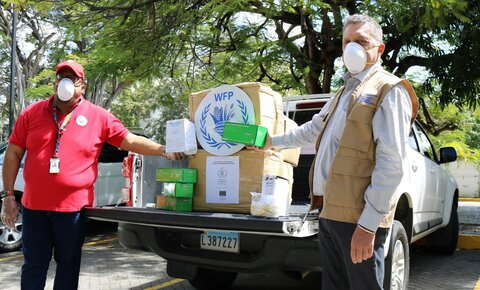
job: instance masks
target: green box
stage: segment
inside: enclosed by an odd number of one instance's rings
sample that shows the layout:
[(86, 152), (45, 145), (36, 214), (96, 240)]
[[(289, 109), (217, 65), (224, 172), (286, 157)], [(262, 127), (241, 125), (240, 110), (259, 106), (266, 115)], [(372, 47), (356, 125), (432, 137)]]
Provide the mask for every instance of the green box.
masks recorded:
[(177, 197), (185, 197), (189, 198), (193, 197), (193, 183), (176, 183), (164, 182), (163, 184), (163, 188), (162, 193), (164, 196)]
[(168, 182), (197, 183), (197, 169), (185, 168), (157, 168), (156, 175), (156, 181)]
[(225, 123), (224, 132), (222, 138), (223, 141), (238, 143), (253, 146), (262, 147), (264, 146), (267, 134), (267, 128), (261, 126), (255, 125), (237, 123), (227, 122)]
[(157, 201), (156, 208), (166, 210), (185, 212), (192, 211), (193, 200), (192, 198), (176, 197), (165, 196), (163, 195), (158, 195), (157, 197)]

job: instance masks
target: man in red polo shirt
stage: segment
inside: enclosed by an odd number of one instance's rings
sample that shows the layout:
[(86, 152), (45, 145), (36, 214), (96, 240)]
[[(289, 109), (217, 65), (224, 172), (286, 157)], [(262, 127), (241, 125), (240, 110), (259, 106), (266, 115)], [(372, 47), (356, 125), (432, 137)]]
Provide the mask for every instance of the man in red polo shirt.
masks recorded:
[(22, 199), (23, 235), (23, 251), (25, 260), (22, 268), (21, 289), (44, 289), (49, 264), (53, 253), (57, 265), (54, 285), (54, 289), (77, 289), (81, 257), (81, 248), (84, 241), (86, 220), (82, 211), (82, 207), (94, 205), (94, 184), (97, 177), (98, 160), (104, 141), (125, 150), (147, 155), (159, 155), (173, 159), (182, 158), (178, 155), (166, 155), (163, 146), (143, 137), (130, 133), (120, 121), (106, 110), (89, 102), (82, 97), (85, 90), (83, 66), (73, 61), (63, 61), (56, 66), (55, 94), (49, 98), (31, 105), (22, 112), (17, 120), (6, 151), (3, 167), (4, 205), (2, 212), (2, 222), (12, 228), (18, 215), (18, 209), (13, 196), (14, 183), (24, 154), (28, 151), (25, 162), (24, 172), (25, 186)]

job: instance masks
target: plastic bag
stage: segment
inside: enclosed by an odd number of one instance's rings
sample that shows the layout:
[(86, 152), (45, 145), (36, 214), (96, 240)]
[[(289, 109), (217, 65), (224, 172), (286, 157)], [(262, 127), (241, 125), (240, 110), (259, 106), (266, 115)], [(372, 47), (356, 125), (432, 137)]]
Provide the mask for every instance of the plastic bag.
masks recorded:
[(289, 198), (288, 190), (289, 186), (288, 181), (280, 177), (269, 175), (264, 175), (262, 181), (262, 193), (251, 192), (252, 198), (250, 211), (251, 215), (269, 217), (288, 216)]

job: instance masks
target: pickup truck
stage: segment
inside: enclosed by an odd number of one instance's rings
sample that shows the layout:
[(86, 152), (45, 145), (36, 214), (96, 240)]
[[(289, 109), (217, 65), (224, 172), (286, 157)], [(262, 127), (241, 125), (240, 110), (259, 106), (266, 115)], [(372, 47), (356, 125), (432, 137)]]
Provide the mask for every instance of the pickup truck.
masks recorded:
[[(300, 279), (310, 272), (320, 272), (322, 268), (318, 248), (318, 212), (308, 212), (309, 205), (308, 172), (315, 153), (313, 148), (302, 148), (299, 164), (294, 170), (294, 182), (289, 217), (265, 218), (242, 214), (211, 212), (178, 212), (155, 209), (155, 195), (161, 190), (161, 183), (155, 181), (155, 169), (163, 167), (186, 167), (187, 161), (171, 161), (160, 158), (130, 154), (124, 162), (124, 171), (130, 186), (121, 192), (128, 206), (86, 208), (87, 216), (95, 219), (118, 222), (118, 235), (120, 244), (127, 248), (150, 251), (167, 260), (167, 273), (171, 276), (187, 279), (196, 289), (228, 289), (234, 282), (238, 273), (256, 272), (277, 269), (294, 278)], [(457, 208), (459, 192), (456, 182), (443, 164), (456, 160), (455, 148), (443, 148), (436, 151), (424, 130), (415, 122), (409, 137), (407, 149), (409, 164), (409, 171), (402, 182), (404, 190), (397, 197), (395, 220), (386, 243), (385, 289), (407, 289), (409, 274), (409, 244), (427, 236), (428, 243), (434, 251), (443, 254), (454, 254), (458, 237), (458, 223)], [(285, 114), (300, 124), (307, 121), (321, 109), (331, 95), (313, 95), (304, 97), (284, 97)]]
[[(122, 161), (129, 153), (106, 143), (105, 143), (99, 158), (98, 175), (95, 184), (95, 197), (94, 206), (107, 205), (116, 205), (120, 200), (119, 192), (125, 185), (125, 180), (122, 175)], [(22, 218), (21, 213), (15, 225), (15, 229), (8, 229), (4, 224), (0, 222), (0, 252), (7, 252), (19, 250), (21, 246), (22, 230)], [(24, 186), (23, 171), (24, 159), (21, 164), (17, 178), (14, 185), (15, 196), (19, 204), (23, 194)], [(1, 176), (4, 157), (7, 143), (3, 143), (0, 147), (0, 176)], [(3, 188), (3, 183), (0, 177), (0, 188)], [(1, 199), (0, 204), (1, 207)]]

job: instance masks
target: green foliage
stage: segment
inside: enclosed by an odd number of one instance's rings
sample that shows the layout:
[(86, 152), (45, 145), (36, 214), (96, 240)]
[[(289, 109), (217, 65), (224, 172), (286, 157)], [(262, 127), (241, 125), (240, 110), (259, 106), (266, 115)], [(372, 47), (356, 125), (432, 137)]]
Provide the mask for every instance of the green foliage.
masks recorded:
[[(430, 99), (427, 103), (430, 117), (435, 120), (436, 127), (448, 126), (451, 124), (457, 124), (459, 128), (454, 130), (444, 130), (435, 135), (429, 134), (432, 141), (436, 148), (451, 146), (455, 148), (460, 159), (480, 162), (480, 148), (479, 133), (480, 117), (475, 117), (480, 111), (472, 111), (464, 109), (460, 109), (455, 106), (451, 105), (442, 108), (435, 100)], [(420, 118), (424, 118), (423, 114), (421, 114)]]
[(471, 148), (480, 149), (480, 117), (476, 117), (471, 120), (471, 121), (466, 128), (465, 137), (465, 143)]
[(43, 99), (47, 98), (53, 94), (53, 85), (55, 77), (55, 74), (53, 70), (45, 69), (31, 79), (30, 80), (30, 87), (26, 90), (25, 95), (26, 95), (26, 99), (31, 101)]
[[(435, 117), (431, 132), (442, 138), (450, 124), (467, 125), (470, 118), (466, 112), (454, 108), (473, 107), (479, 102), (480, 81), (480, 29), (480, 1), (450, 0), (435, 0), (421, 1), (411, 0), (321, 1), (287, 0), (283, 1), (219, 0), (202, 1), (170, 0), (73, 0), (27, 1), (11, 0), (6, 2), (33, 9), (50, 20), (62, 37), (58, 44), (49, 48), (49, 59), (44, 63), (52, 65), (65, 58), (74, 58), (85, 65), (90, 93), (102, 89), (114, 97), (115, 84), (124, 84), (126, 88), (113, 105), (112, 111), (129, 126), (137, 126), (157, 108), (161, 116), (149, 127), (159, 139), (162, 135), (160, 119), (180, 117), (186, 109), (186, 96), (191, 92), (227, 83), (231, 84), (246, 81), (260, 81), (285, 94), (296, 94), (328, 92), (342, 83), (340, 69), (334, 63), (341, 55), (342, 20), (349, 14), (366, 13), (378, 20), (383, 28), (387, 47), (382, 59), (385, 67), (401, 76), (411, 67), (420, 66), (428, 69), (430, 76), (419, 88), (432, 98), (427, 107)], [(31, 80), (35, 85), (26, 92), (30, 99), (49, 95), (50, 80), (47, 72)]]
[[(163, 79), (155, 79), (147, 81), (139, 82), (127, 90), (122, 93), (112, 107), (112, 113), (116, 116), (128, 127), (145, 127), (147, 135), (151, 138), (164, 143), (165, 129), (165, 124), (167, 120), (180, 119), (178, 118), (188, 117), (188, 95), (182, 88), (183, 86), (175, 80), (168, 78)], [(146, 120), (146, 125), (141, 123)]]

